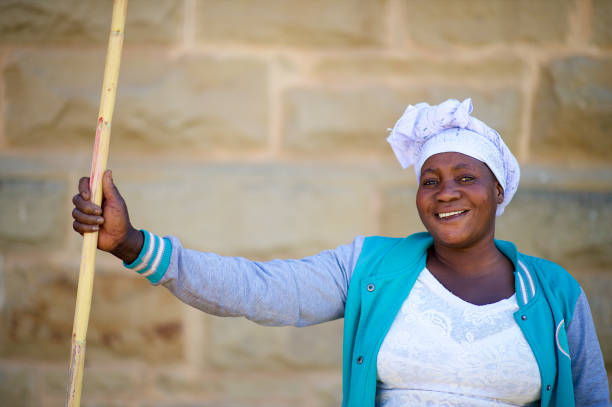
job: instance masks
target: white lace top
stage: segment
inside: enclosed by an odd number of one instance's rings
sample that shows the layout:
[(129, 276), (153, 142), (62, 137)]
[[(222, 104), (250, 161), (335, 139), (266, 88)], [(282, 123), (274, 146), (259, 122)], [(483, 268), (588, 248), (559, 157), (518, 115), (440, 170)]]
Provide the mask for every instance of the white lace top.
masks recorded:
[(533, 354), (513, 316), (518, 308), (515, 295), (495, 303), (479, 306), (464, 301), (450, 292), (425, 268), (421, 273), (409, 295), (395, 319), (380, 348), (377, 361), (377, 373), (378, 377), (376, 407), (417, 406), (473, 407), (496, 406), (525, 406), (538, 401), (540, 397), (541, 381), (539, 370)]

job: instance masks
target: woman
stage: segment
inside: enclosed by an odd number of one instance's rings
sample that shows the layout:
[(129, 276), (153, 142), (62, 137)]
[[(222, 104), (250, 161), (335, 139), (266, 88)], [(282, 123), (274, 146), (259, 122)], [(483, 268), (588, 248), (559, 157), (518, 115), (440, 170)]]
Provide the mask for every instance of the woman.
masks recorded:
[(517, 189), (520, 170), (517, 162), (496, 132), (470, 115), (472, 108), (470, 99), (461, 103), (453, 99), (436, 106), (423, 105), (409, 106), (394, 128), (388, 140), (403, 167), (414, 165), (419, 183), (416, 202), (419, 215), (428, 232), (402, 238), (358, 237), (350, 244), (303, 259), (257, 262), (184, 249), (175, 237), (160, 237), (130, 225), (127, 208), (108, 171), (103, 178), (104, 203), (102, 209), (89, 202), (88, 178), (81, 179), (73, 213), (75, 230), (82, 234), (99, 229), (98, 247), (124, 260), (125, 266), (147, 277), (154, 284), (162, 284), (183, 301), (206, 312), (223, 316), (244, 316), (263, 325), (308, 325), (344, 317), (343, 373), (343, 406), (411, 406), (434, 405), (460, 406), (539, 405), (545, 406), (610, 405), (606, 373), (586, 297), (575, 280), (558, 265), (519, 253), (512, 243), (494, 240), (496, 214), (500, 216)]

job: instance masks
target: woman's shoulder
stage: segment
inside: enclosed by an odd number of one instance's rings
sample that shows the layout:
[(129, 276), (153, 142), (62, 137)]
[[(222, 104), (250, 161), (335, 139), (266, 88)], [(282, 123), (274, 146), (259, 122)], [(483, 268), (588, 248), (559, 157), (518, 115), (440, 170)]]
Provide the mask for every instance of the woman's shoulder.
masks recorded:
[(576, 279), (564, 268), (560, 265), (550, 260), (534, 256), (519, 253), (519, 260), (523, 263), (525, 267), (534, 272), (537, 280), (543, 286), (545, 292), (551, 293), (566, 306), (568, 311), (573, 310), (578, 299), (582, 292), (582, 288)]
[(538, 275), (542, 279), (551, 283), (558, 283), (565, 282), (572, 285), (578, 285), (577, 280), (564, 268), (560, 265), (552, 261), (547, 259), (529, 255), (519, 252), (518, 255), (519, 260), (527, 266), (530, 266)]

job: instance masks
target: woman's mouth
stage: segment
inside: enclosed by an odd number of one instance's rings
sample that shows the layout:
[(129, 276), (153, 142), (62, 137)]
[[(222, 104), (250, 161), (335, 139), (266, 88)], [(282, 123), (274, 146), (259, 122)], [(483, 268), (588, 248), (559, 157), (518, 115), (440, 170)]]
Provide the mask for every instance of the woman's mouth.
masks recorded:
[(456, 218), (461, 215), (467, 212), (467, 210), (457, 210), (459, 211), (454, 211), (437, 213), (436, 215), (439, 219), (444, 220), (450, 220)]

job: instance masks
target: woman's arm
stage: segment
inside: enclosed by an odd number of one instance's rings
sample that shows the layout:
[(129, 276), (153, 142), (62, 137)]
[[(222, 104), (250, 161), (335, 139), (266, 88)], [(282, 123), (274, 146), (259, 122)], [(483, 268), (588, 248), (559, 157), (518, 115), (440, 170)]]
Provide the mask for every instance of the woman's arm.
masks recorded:
[(602, 355), (591, 314), (590, 307), (583, 291), (577, 301), (572, 319), (567, 330), (567, 335), (571, 359), (575, 401), (576, 406), (610, 406), (609, 390), (606, 371)]
[(208, 313), (224, 316), (244, 316), (258, 323), (268, 325), (291, 325), (302, 326), (332, 320), (343, 316), (348, 284), (363, 244), (363, 237), (356, 238), (352, 243), (299, 260), (275, 260), (267, 262), (256, 262), (236, 257), (226, 257), (184, 249), (178, 239), (171, 237), (162, 238), (145, 231), (138, 231), (131, 225), (126, 204), (113, 182), (111, 174), (108, 170), (103, 176), (103, 189), (104, 199), (101, 207), (90, 203), (89, 178), (82, 178), (79, 182), (79, 193), (74, 196), (73, 227), (79, 234), (98, 231), (98, 248), (111, 253), (123, 260), (125, 265), (146, 277), (154, 284), (163, 284), (181, 300)]
[(350, 244), (340, 246), (333, 250), (324, 251), (314, 256), (293, 260), (277, 260), (258, 262), (239, 257), (231, 257), (185, 249), (176, 237), (160, 237), (145, 231), (146, 241), (141, 253), (133, 263), (126, 266), (146, 275), (153, 284), (162, 284), (182, 301), (208, 313), (221, 316), (243, 316), (262, 325), (285, 325), (306, 326), (343, 317), (348, 284), (363, 243), (363, 237), (358, 237)]

